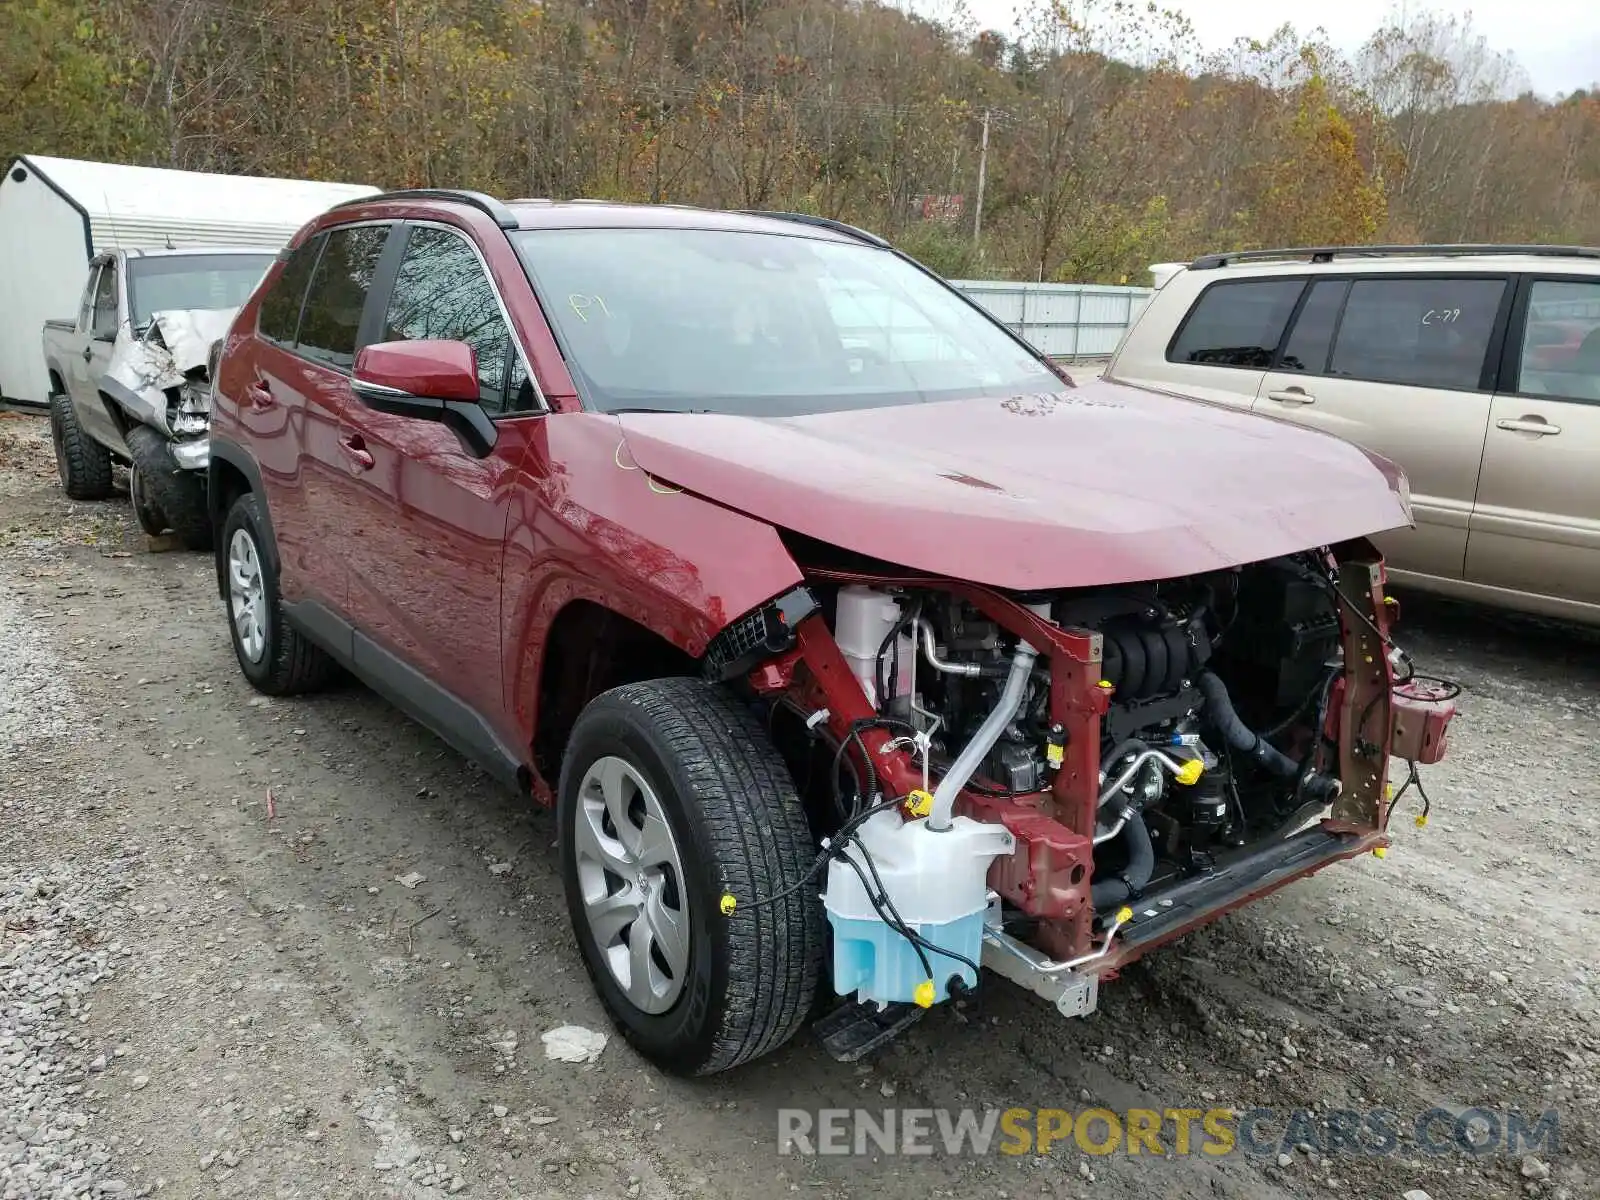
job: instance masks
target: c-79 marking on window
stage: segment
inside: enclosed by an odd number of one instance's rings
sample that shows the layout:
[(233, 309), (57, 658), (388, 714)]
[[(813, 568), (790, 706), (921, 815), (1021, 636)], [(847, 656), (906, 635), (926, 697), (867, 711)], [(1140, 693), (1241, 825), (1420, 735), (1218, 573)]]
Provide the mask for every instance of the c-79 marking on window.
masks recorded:
[(1430, 309), (1423, 315), (1422, 322), (1425, 325), (1454, 323), (1460, 320), (1462, 309)]

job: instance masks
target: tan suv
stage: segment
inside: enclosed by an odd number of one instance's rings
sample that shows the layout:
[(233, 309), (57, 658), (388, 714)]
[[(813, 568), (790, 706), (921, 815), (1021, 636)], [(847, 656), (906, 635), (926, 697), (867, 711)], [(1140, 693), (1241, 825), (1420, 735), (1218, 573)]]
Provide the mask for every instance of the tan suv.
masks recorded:
[(1539, 614), (1600, 625), (1600, 248), (1518, 246), (1386, 246), (1262, 251), (1206, 256), (1167, 274), (1105, 372), (1108, 377), (1327, 430), (1394, 460), (1409, 475), (1417, 524), (1377, 538), (1397, 583)]

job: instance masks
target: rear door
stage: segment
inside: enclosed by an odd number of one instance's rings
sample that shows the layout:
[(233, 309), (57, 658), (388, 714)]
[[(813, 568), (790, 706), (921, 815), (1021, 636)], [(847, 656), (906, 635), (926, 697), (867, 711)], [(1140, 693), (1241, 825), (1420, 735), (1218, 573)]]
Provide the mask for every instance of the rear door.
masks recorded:
[(73, 335), (63, 340), (61, 346), (62, 358), (59, 364), (67, 397), (75, 404), (79, 403), (79, 397), (86, 394), (89, 365), (92, 354), (90, 344), (100, 277), (108, 268), (103, 258), (91, 261)]
[(119, 326), (119, 280), (115, 259), (103, 258), (96, 280), (83, 349), (66, 366), (71, 375), (68, 387), (80, 424), (88, 435), (101, 444), (123, 451), (125, 447), (121, 433), (100, 393), (100, 380), (108, 368)]
[(1394, 570), (1460, 580), (1463, 574), (1468, 532), (1488, 423), (1495, 369), (1513, 292), (1509, 276), (1451, 274), (1319, 278), (1304, 298), (1275, 367), (1264, 376), (1254, 410), (1326, 431), (1394, 460), (1410, 480), (1417, 526), (1380, 535), (1375, 540)]
[(1600, 606), (1600, 278), (1564, 277), (1526, 279), (1519, 298), (1500, 392), (1493, 399), (1481, 474), (1467, 547), (1466, 576), (1470, 582)]
[(262, 472), (282, 564), (281, 587), (288, 602), (311, 604), (298, 615), (327, 636), (334, 636), (325, 614), (345, 614), (349, 530), (344, 519), (349, 478), (346, 454), (339, 445), (339, 419), (349, 398), (349, 376), (366, 301), (390, 225), (380, 222), (336, 227), (311, 239), (298, 248), (263, 299), (247, 377), (240, 383), (239, 412)]

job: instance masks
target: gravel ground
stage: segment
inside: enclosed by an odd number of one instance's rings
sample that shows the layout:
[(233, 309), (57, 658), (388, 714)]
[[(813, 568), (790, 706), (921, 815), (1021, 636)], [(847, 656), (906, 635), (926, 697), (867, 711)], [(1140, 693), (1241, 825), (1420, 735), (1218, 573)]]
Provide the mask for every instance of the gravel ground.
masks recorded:
[[(0, 1200), (118, 1195), (293, 1197), (739, 1197), (787, 1193), (828, 1197), (1397, 1197), (1600, 1196), (1600, 997), (1597, 993), (1600, 639), (1407, 597), (1401, 635), (1422, 669), (1465, 685), (1449, 761), (1425, 772), (1435, 816), (1425, 830), (1401, 819), (1390, 856), (1331, 868), (1166, 949), (1106, 987), (1094, 1017), (1069, 1023), (998, 981), (972, 1012), (937, 1010), (871, 1063), (838, 1066), (807, 1037), (747, 1070), (696, 1084), (659, 1077), (616, 1038), (592, 1064), (548, 1060), (539, 1035), (565, 1023), (606, 1030), (566, 927), (549, 822), (358, 686), (298, 702), (257, 697), (236, 672), (207, 557), (149, 549), (124, 501), (74, 505), (59, 491), (42, 420), (0, 417)], [(1069, 1141), (1041, 1156), (797, 1157), (778, 1154), (777, 1109), (1088, 1107), (1392, 1109), (1407, 1120), (1432, 1107), (1559, 1112), (1559, 1142), (1530, 1153), (1351, 1155), (1289, 1140), (1266, 1155), (1087, 1156)]]

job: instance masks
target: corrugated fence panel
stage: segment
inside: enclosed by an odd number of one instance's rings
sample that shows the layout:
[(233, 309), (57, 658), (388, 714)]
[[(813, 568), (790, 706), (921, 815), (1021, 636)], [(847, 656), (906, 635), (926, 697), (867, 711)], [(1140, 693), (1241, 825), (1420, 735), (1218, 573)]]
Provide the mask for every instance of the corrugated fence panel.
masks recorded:
[(1086, 358), (1109, 357), (1150, 296), (1152, 289), (1095, 285), (954, 280), (952, 284), (1041, 351), (1056, 358)]

